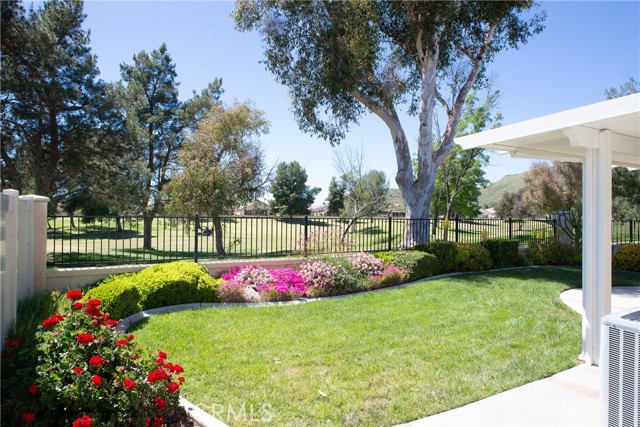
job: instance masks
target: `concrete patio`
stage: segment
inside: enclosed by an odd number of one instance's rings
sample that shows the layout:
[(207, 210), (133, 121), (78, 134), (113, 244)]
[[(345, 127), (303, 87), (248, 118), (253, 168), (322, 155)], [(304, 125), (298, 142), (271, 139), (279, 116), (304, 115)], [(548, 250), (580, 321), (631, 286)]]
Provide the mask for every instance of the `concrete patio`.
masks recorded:
[[(600, 425), (600, 368), (583, 364), (552, 376), (490, 397), (453, 410), (411, 422), (405, 425), (413, 427), (449, 426), (567, 426), (583, 427)], [(612, 312), (635, 307), (640, 308), (640, 286), (636, 287), (613, 287), (612, 292)], [(582, 289), (570, 289), (559, 296), (566, 304), (577, 312), (582, 313)]]

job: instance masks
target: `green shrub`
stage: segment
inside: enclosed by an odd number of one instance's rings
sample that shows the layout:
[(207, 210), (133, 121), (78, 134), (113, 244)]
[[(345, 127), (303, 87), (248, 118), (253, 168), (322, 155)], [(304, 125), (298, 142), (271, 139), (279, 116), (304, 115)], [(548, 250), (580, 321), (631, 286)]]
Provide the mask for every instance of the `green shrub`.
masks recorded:
[(417, 250), (435, 255), (438, 261), (438, 268), (436, 274), (442, 274), (456, 271), (457, 255), (458, 248), (456, 242), (439, 241), (435, 242), (427, 242), (416, 245), (413, 249)]
[(456, 264), (456, 271), (465, 272), (490, 270), (492, 263), (490, 251), (481, 245), (469, 244), (459, 244), (457, 249)]
[(490, 253), (493, 268), (505, 268), (523, 265), (523, 258), (518, 254), (519, 243), (517, 240), (489, 239), (481, 243)]
[(18, 366), (9, 373), (17, 379), (11, 389), (2, 391), (2, 425), (69, 426), (144, 426), (152, 418), (154, 425), (174, 425), (175, 417), (184, 411), (179, 405), (179, 390), (184, 380), (182, 366), (166, 363), (167, 354), (160, 352), (153, 355), (139, 348), (131, 334), (115, 334), (113, 328), (118, 323), (100, 311), (100, 300), (90, 299), (84, 304), (77, 301), (83, 296), (81, 290), (71, 290), (65, 297), (76, 302), (62, 313), (51, 315), (37, 327), (35, 348), (26, 348), (26, 343), (12, 341), (2, 354), (4, 368), (12, 365), (26, 350), (38, 355), (33, 364)]
[(202, 302), (218, 302), (217, 293), (217, 288), (222, 281), (211, 278), (204, 266), (187, 261), (181, 261), (153, 266), (144, 269), (139, 272), (112, 276), (99, 283), (97, 287), (90, 289), (87, 295), (102, 301), (103, 310), (111, 314), (114, 319), (120, 319), (142, 310), (172, 305)]
[(614, 269), (640, 272), (640, 244), (623, 244), (613, 257), (613, 267)]
[(420, 251), (406, 250), (402, 251), (380, 252), (373, 254), (378, 258), (384, 261), (388, 265), (393, 265), (404, 268), (410, 271), (407, 281), (414, 281), (437, 274), (438, 266), (438, 262), (435, 255)]
[(532, 263), (536, 265), (568, 265), (577, 266), (581, 264), (581, 253), (571, 245), (562, 243), (558, 241), (551, 241), (549, 242), (537, 242), (529, 244), (529, 258)]

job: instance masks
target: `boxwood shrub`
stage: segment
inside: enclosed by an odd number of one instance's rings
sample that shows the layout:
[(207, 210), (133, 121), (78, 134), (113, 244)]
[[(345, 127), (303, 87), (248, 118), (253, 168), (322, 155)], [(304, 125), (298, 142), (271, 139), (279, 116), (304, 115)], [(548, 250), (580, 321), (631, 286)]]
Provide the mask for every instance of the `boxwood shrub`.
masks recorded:
[(406, 281), (413, 281), (428, 277), (435, 275), (438, 269), (438, 262), (435, 255), (420, 251), (407, 250), (397, 251), (380, 252), (373, 254), (382, 260), (388, 265), (394, 265), (408, 269), (411, 273)]
[(211, 277), (204, 266), (188, 261), (180, 261), (150, 266), (138, 272), (111, 276), (103, 281), (99, 282), (97, 286), (89, 290), (85, 299), (89, 296), (101, 300), (103, 311), (109, 313), (113, 319), (121, 319), (142, 310), (172, 305), (201, 302), (217, 302), (217, 289), (222, 280), (216, 280)]
[(613, 267), (614, 269), (640, 272), (640, 244), (622, 244), (613, 257)]
[(518, 254), (519, 244), (518, 240), (492, 239), (488, 239), (481, 243), (490, 253), (493, 268), (505, 268), (524, 265), (523, 264), (524, 259)]
[(553, 241), (549, 242), (534, 242), (529, 245), (529, 260), (536, 265), (564, 265), (579, 266), (581, 263), (581, 253), (571, 245), (559, 242), (560, 241)]
[(441, 241), (434, 242), (427, 242), (416, 245), (413, 249), (435, 255), (438, 261), (438, 267), (435, 274), (442, 274), (456, 271), (458, 246), (455, 242)]
[(468, 272), (489, 270), (492, 265), (491, 253), (483, 246), (475, 244), (459, 244), (456, 257), (456, 270), (460, 272)]

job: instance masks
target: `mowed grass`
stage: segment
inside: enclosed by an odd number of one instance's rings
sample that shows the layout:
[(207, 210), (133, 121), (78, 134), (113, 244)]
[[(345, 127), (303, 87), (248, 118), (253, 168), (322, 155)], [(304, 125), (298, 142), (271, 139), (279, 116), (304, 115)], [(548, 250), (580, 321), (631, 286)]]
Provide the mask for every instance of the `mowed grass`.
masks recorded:
[[(530, 268), (459, 276), (421, 282), (407, 287), (287, 306), (239, 307), (192, 310), (151, 317), (134, 328), (137, 341), (152, 349), (161, 349), (169, 353), (170, 360), (185, 366), (187, 379), (182, 391), (186, 398), (231, 426), (390, 426), (449, 410), (575, 366), (581, 349), (580, 316), (564, 305), (558, 297), (563, 290), (581, 285), (581, 270), (566, 268)], [(614, 285), (638, 284), (638, 274), (614, 272)]]

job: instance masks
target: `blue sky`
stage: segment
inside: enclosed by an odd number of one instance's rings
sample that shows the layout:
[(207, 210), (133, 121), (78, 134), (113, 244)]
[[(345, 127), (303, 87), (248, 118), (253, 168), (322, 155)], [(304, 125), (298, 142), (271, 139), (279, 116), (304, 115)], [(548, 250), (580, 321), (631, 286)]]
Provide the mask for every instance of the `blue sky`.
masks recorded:
[[(309, 184), (323, 189), (315, 202), (325, 199), (330, 177), (335, 174), (332, 161), (334, 149), (326, 142), (299, 130), (289, 106), (287, 88), (278, 84), (260, 62), (263, 57), (261, 41), (257, 33), (242, 33), (235, 31), (229, 14), (233, 8), (233, 2), (113, 1), (89, 1), (84, 4), (87, 15), (85, 26), (91, 30), (91, 47), (97, 56), (102, 80), (115, 81), (120, 78), (119, 64), (132, 62), (133, 55), (143, 50), (150, 52), (165, 42), (176, 66), (181, 99), (187, 99), (194, 90), (199, 91), (215, 78), (222, 78), (224, 91), (223, 102), (252, 101), (256, 107), (264, 110), (271, 124), (271, 131), (263, 140), (268, 162), (298, 160), (308, 172)], [(504, 125), (604, 100), (604, 88), (621, 85), (631, 77), (640, 80), (640, 1), (554, 2), (540, 4), (547, 12), (546, 29), (519, 49), (500, 52), (487, 69), (496, 76), (495, 87), (503, 93), (498, 106)], [(369, 116), (363, 118), (358, 126), (354, 126), (343, 144), (366, 147), (368, 168), (384, 170), (394, 188), (395, 158), (389, 132), (378, 118)], [(488, 180), (495, 181), (506, 175), (528, 170), (531, 161), (492, 154), (491, 165), (486, 170)], [(415, 119), (408, 118), (403, 121), (410, 139), (415, 139)]]

